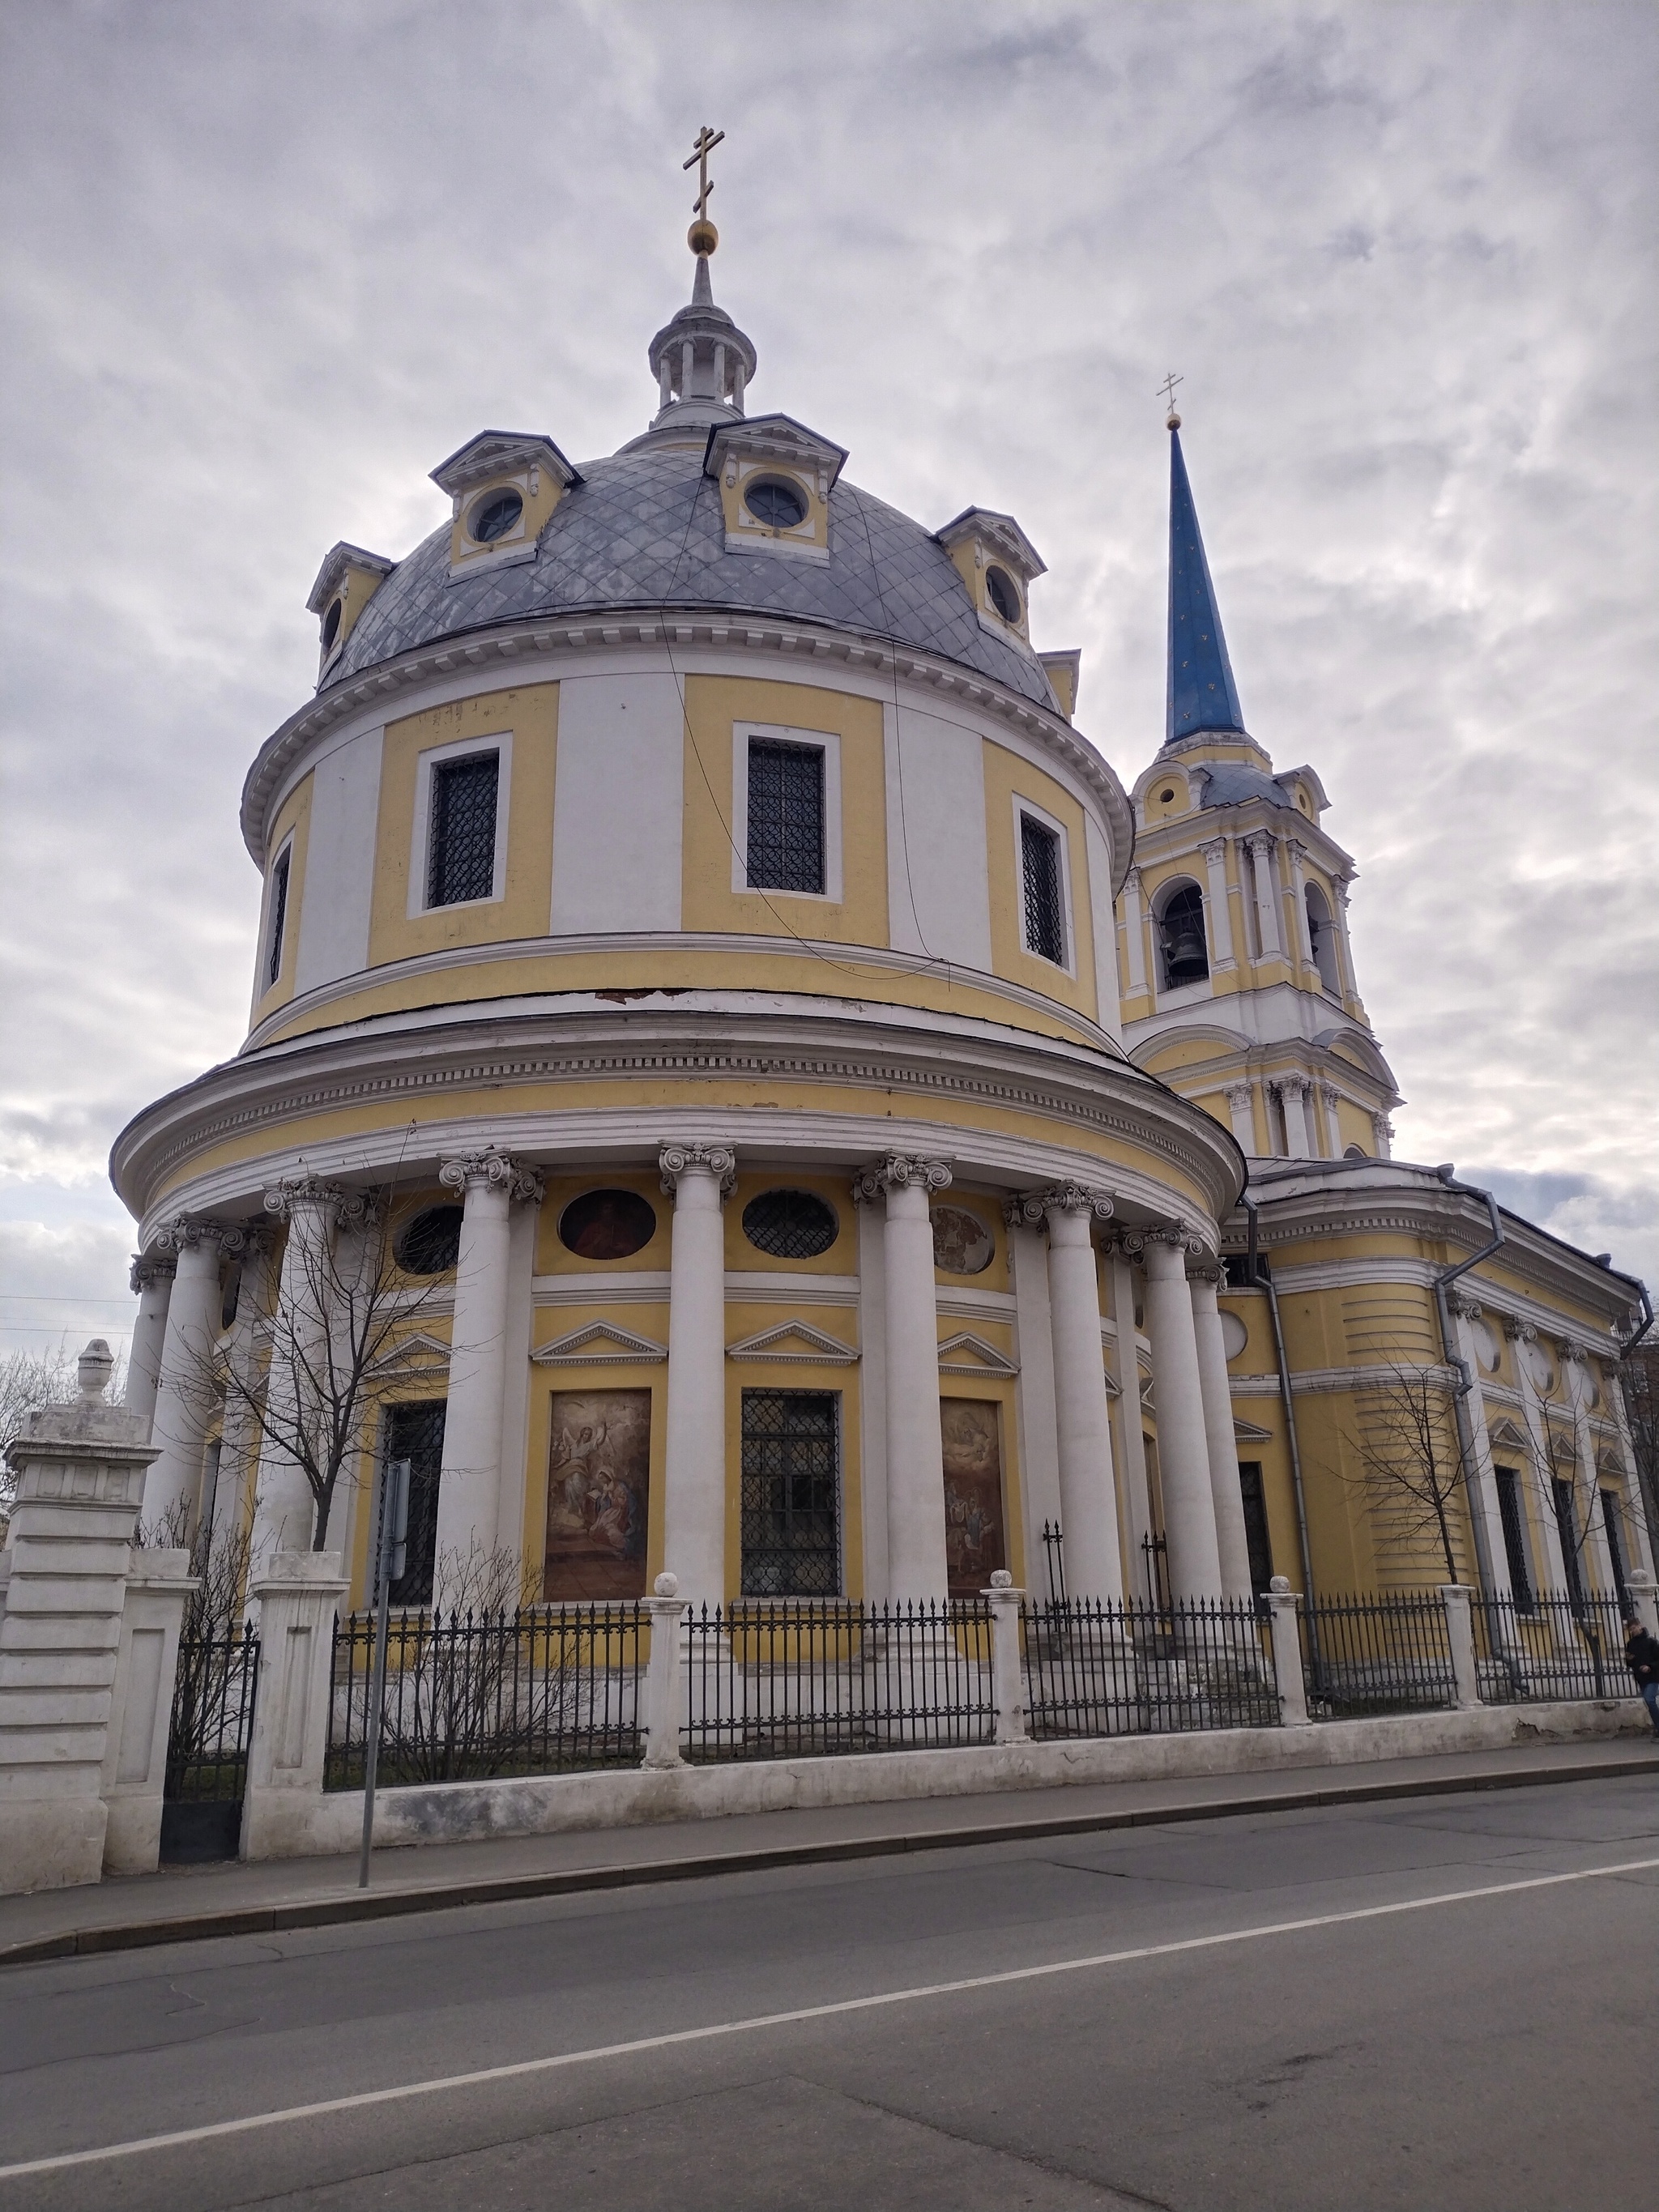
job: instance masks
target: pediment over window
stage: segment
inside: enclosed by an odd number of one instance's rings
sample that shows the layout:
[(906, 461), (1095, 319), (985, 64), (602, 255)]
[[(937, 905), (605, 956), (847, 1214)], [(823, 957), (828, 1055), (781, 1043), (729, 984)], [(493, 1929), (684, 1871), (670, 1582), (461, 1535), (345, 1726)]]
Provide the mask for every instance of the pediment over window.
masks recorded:
[(597, 1321), (536, 1349), (531, 1355), (532, 1364), (540, 1366), (609, 1365), (661, 1363), (667, 1358), (666, 1348), (612, 1322)]
[(1273, 1442), (1273, 1432), (1255, 1424), (1235, 1416), (1233, 1425), (1235, 1440), (1241, 1443), (1257, 1443)]
[(370, 1365), (368, 1373), (376, 1377), (404, 1373), (416, 1373), (448, 1364), (452, 1352), (449, 1345), (425, 1332), (417, 1332), (398, 1341)]
[(1511, 1421), (1506, 1419), (1498, 1421), (1489, 1431), (1489, 1441), (1493, 1446), (1525, 1452), (1529, 1449), (1528, 1440)]
[(939, 1348), (939, 1372), (954, 1376), (1010, 1377), (1018, 1374), (1018, 1366), (999, 1350), (971, 1332), (961, 1332), (940, 1342)]
[(728, 1346), (726, 1356), (732, 1360), (820, 1365), (851, 1365), (860, 1358), (859, 1351), (807, 1323), (797, 1319), (781, 1323)]

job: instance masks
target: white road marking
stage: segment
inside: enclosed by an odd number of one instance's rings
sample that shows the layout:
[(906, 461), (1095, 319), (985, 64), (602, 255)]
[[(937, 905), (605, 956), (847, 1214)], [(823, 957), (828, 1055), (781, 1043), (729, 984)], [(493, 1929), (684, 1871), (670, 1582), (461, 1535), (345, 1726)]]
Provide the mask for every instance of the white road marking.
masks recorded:
[(1647, 1858), (1146, 1946), (726, 2021), (344, 2096), (109, 2145), (0, 2166), (0, 2179), (46, 2172), (224, 2137), (290, 2123), (730, 2036), (1143, 1960), (1590, 1880), (1659, 1869), (1659, 1858)]

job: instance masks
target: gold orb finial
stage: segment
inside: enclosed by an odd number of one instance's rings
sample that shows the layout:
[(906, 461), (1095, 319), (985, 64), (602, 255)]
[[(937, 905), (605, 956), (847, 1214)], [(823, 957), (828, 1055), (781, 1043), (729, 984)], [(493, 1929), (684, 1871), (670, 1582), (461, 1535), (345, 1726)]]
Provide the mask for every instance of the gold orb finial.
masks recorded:
[(1172, 432), (1178, 430), (1182, 425), (1182, 419), (1178, 413), (1171, 410), (1166, 419), (1166, 428)]
[(719, 236), (715, 225), (705, 217), (701, 217), (690, 227), (687, 235), (688, 245), (695, 255), (702, 257), (711, 254), (718, 246)]

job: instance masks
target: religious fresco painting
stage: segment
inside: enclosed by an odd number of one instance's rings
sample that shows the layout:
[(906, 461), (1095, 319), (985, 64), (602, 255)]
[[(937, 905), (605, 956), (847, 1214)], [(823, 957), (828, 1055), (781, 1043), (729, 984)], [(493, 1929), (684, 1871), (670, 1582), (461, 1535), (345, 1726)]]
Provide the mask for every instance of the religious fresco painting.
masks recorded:
[(605, 1601), (644, 1595), (652, 1393), (647, 1389), (556, 1392), (553, 1394), (543, 1595), (547, 1601)]
[(1006, 1565), (1000, 1431), (1000, 1407), (995, 1401), (974, 1399), (941, 1398), (940, 1405), (943, 1449), (948, 1589), (951, 1596), (975, 1595), (986, 1588), (991, 1573)]
[(960, 1275), (975, 1275), (985, 1271), (996, 1254), (994, 1233), (975, 1212), (964, 1206), (943, 1205), (931, 1208), (935, 1266), (945, 1272)]

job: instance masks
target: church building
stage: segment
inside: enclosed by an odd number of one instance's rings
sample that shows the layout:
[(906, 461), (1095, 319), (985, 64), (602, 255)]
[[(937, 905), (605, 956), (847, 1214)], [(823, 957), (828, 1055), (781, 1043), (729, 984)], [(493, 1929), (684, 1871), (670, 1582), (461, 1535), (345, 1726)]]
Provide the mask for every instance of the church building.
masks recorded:
[[(667, 1570), (687, 1598), (939, 1599), (980, 1591), (1000, 1568), (1042, 1595), (1243, 1597), (1280, 1574), (1301, 1591), (1419, 1587), (1455, 1578), (1502, 1591), (1616, 1587), (1653, 1563), (1612, 1367), (1645, 1292), (1440, 1170), (1390, 1158), (1395, 1079), (1368, 1023), (1349, 921), (1354, 863), (1332, 835), (1316, 768), (1279, 769), (1245, 723), (1172, 412), (1168, 726), (1128, 788), (1112, 761), (1145, 757), (1154, 733), (1085, 731), (1079, 653), (1040, 649), (1044, 562), (1016, 518), (970, 502), (944, 522), (913, 520), (856, 484), (831, 434), (753, 404), (757, 348), (714, 297), (705, 192), (693, 231), (691, 298), (649, 342), (655, 411), (617, 453), (575, 462), (544, 431), (483, 429), (432, 469), (449, 519), (401, 557), (337, 544), (316, 577), (316, 688), (257, 750), (240, 826), (265, 886), (246, 1039), (235, 1056), (139, 1113), (114, 1146), (113, 1182), (139, 1224), (130, 1402), (154, 1420), (144, 1522), (249, 1534), (256, 1560), (279, 1547), (341, 1549), (364, 1602), (374, 1464), (407, 1459), (413, 1488), (401, 1603), (443, 1603), (471, 1561), (503, 1561), (537, 1602), (635, 1597)], [(304, 1468), (260, 1409), (312, 1391), (320, 1424), (370, 1310), (380, 1317), (325, 1528)], [(1427, 1407), (1413, 1459), (1401, 1411)]]

